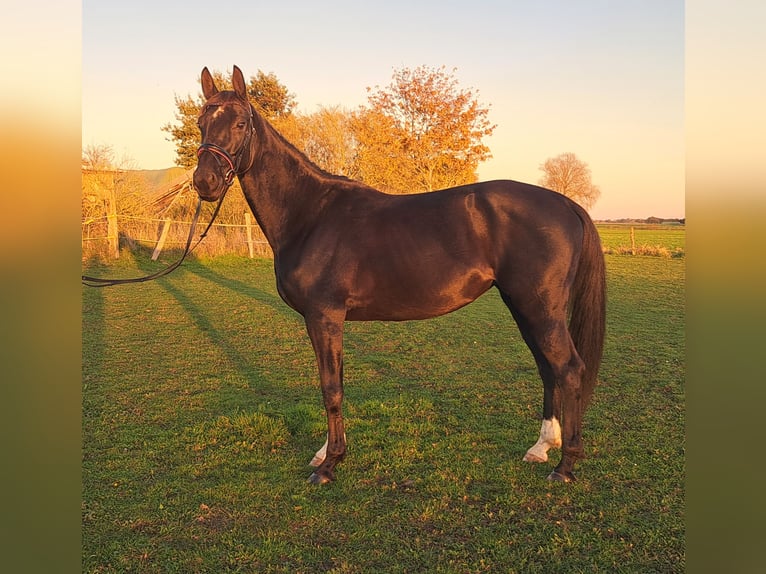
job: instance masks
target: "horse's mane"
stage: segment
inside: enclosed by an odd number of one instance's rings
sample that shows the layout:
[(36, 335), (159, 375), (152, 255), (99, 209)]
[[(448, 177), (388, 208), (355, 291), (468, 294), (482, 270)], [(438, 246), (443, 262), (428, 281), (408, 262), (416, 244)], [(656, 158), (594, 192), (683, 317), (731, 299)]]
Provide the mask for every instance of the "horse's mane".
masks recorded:
[(311, 175), (318, 177), (322, 179), (359, 183), (349, 177), (332, 173), (325, 170), (319, 166), (277, 130), (251, 103), (254, 117), (258, 119), (263, 129), (272, 137), (276, 139), (279, 144), (285, 151), (299, 165)]

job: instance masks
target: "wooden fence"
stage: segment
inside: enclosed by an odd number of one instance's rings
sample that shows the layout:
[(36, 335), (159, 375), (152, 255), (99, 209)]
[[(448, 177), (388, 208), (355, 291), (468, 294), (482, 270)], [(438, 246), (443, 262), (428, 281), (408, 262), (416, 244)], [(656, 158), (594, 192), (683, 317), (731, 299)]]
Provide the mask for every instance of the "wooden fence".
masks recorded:
[[(119, 249), (127, 248), (133, 250), (139, 248), (152, 249), (152, 260), (158, 259), (163, 251), (183, 248), (187, 242), (191, 221), (176, 221), (169, 218), (150, 218), (121, 215), (106, 215), (102, 217), (85, 219), (82, 224), (82, 260), (97, 259), (111, 259), (119, 257)], [(271, 249), (260, 228), (249, 213), (244, 213), (244, 224), (213, 223), (206, 237), (194, 251), (202, 255), (239, 254), (251, 257), (272, 257)], [(194, 242), (206, 227), (207, 223), (201, 219), (195, 231)]]
[[(152, 259), (156, 260), (167, 250), (180, 250), (186, 245), (191, 221), (180, 221), (167, 218), (151, 218), (113, 214), (87, 218), (82, 223), (82, 260), (107, 260), (119, 257), (120, 249), (146, 249), (152, 251)], [(631, 226), (600, 225), (599, 229), (604, 253), (626, 255), (645, 255), (667, 257), (685, 257), (684, 227), (668, 227), (658, 232), (650, 227), (639, 228), (638, 232)], [(229, 254), (245, 255), (251, 257), (273, 257), (272, 251), (261, 230), (248, 211), (243, 216), (244, 223), (214, 223), (207, 236), (196, 249), (195, 253), (210, 256)], [(197, 239), (207, 225), (204, 214), (195, 233)], [(640, 232), (641, 244), (636, 240)]]

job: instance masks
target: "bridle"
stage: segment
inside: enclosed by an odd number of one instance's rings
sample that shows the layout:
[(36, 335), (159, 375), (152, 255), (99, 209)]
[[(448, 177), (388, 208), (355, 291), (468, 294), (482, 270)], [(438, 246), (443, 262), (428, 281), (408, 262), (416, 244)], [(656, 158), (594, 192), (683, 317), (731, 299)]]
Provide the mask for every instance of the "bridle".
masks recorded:
[[(224, 179), (226, 186), (223, 193), (224, 195), (233, 182), (235, 176), (241, 176), (245, 173), (250, 170), (254, 162), (254, 155), (250, 145), (253, 133), (255, 132), (252, 106), (247, 102), (247, 108), (249, 113), (247, 133), (241, 147), (233, 158), (223, 147), (213, 143), (203, 142), (199, 147), (196, 153), (198, 160), (204, 152), (211, 152), (218, 166), (222, 171), (225, 169)], [(245, 150), (250, 150), (250, 156), (248, 165), (245, 169), (240, 171), (240, 166)]]
[[(254, 154), (250, 145), (255, 130), (252, 106), (248, 103), (249, 117), (248, 121), (249, 125), (247, 133), (241, 147), (233, 157), (223, 148), (216, 144), (207, 142), (200, 145), (197, 151), (198, 160), (202, 153), (207, 152), (212, 153), (219, 167), (222, 171), (227, 167), (224, 177), (225, 187), (219, 199), (208, 225), (195, 244), (191, 245), (201, 210), (203, 200), (199, 197), (184, 251), (179, 259), (164, 269), (149, 275), (135, 278), (115, 279), (93, 277), (84, 275), (81, 276), (82, 284), (91, 287), (103, 287), (124, 284), (150, 281), (166, 275), (178, 268), (189, 253), (195, 249), (206, 236), (218, 214), (226, 193), (232, 184), (235, 176), (241, 176), (252, 168), (254, 161)], [(250, 158), (248, 165), (243, 171), (239, 169), (245, 150), (249, 150)]]

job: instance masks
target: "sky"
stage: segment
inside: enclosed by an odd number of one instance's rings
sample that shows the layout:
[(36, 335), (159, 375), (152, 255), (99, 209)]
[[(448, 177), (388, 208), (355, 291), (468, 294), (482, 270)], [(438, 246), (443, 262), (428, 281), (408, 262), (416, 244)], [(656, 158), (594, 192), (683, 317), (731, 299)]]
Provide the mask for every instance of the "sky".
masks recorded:
[(513, 179), (537, 184), (542, 174), (539, 167), (547, 159), (569, 151), (590, 166), (593, 181), (602, 191), (590, 214), (596, 219), (685, 217), (684, 82), (684, 2), (680, 0), (537, 0), (461, 0), (390, 0), (384, 4), (344, 0), (287, 0), (267, 2), (234, 0), (213, 5), (209, 1), (85, 0), (82, 5), (82, 145), (110, 145), (118, 158), (142, 169), (160, 169), (174, 166), (175, 150), (162, 126), (175, 120), (175, 97), (197, 96), (202, 67), (229, 73), (236, 63), (248, 78), (259, 71), (272, 72), (296, 97), (299, 112), (312, 113), (320, 106), (342, 106), (350, 110), (367, 103), (367, 87), (388, 86), (396, 69), (421, 66), (453, 68), (460, 87), (476, 90), (480, 102), (490, 108), (488, 119), (498, 127), (485, 141), (494, 156), (479, 166), (479, 180)]

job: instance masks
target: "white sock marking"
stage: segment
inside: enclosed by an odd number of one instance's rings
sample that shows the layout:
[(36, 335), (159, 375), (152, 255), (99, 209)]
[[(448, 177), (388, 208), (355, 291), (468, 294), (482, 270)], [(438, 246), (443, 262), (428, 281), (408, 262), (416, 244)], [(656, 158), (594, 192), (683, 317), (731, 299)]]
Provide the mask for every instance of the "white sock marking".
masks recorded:
[(562, 443), (561, 436), (561, 428), (557, 419), (554, 417), (549, 420), (543, 419), (541, 427), (540, 436), (537, 442), (526, 453), (523, 460), (530, 462), (546, 462), (548, 459), (547, 451), (551, 448), (560, 448)]
[[(326, 440), (324, 444), (316, 453), (309, 464), (311, 466), (316, 467), (320, 466), (326, 457), (326, 454), (328, 446), (328, 440)], [(346, 436), (344, 432), (344, 443), (346, 440)]]
[(323, 462), (326, 457), (326, 452), (328, 445), (327, 439), (324, 444), (316, 453), (309, 464), (310, 466), (317, 467)]

